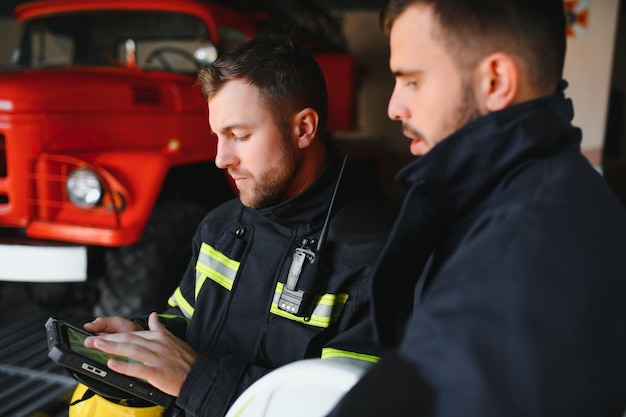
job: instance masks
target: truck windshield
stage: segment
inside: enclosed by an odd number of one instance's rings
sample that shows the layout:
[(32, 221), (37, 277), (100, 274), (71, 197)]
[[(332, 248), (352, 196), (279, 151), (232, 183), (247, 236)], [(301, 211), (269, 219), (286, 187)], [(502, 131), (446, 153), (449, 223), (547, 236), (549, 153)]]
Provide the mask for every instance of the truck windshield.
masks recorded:
[(12, 64), (32, 68), (41, 68), (53, 66), (136, 66), (147, 69), (154, 69), (185, 73), (194, 73), (199, 69), (199, 62), (193, 55), (211, 42), (208, 31), (202, 20), (190, 15), (179, 13), (152, 11), (105, 11), (76, 12), (34, 18), (25, 22), (22, 27), (20, 41), (12, 59)]

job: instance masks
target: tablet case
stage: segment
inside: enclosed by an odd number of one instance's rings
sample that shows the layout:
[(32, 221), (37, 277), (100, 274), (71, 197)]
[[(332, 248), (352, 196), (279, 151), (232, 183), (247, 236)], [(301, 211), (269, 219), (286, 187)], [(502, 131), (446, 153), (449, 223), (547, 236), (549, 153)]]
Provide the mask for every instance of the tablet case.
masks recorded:
[[(116, 399), (135, 397), (167, 408), (173, 406), (176, 398), (157, 389), (144, 380), (120, 374), (111, 370), (103, 363), (73, 351), (61, 334), (61, 324), (82, 333), (88, 333), (69, 324), (50, 317), (45, 323), (48, 347), (48, 355), (53, 361), (69, 370), (73, 374), (83, 375), (87, 378), (74, 377), (80, 382), (86, 385), (94, 391), (106, 397), (112, 397)], [(114, 391), (119, 390), (123, 392)]]

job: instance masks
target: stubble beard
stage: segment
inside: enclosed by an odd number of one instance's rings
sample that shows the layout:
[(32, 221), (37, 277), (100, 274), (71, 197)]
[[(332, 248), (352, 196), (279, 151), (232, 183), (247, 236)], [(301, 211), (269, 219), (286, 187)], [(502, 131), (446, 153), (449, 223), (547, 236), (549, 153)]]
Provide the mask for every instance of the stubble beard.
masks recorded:
[[(463, 96), (461, 97), (461, 101), (454, 112), (450, 116), (442, 131), (444, 134), (439, 138), (435, 138), (430, 141), (431, 145), (430, 151), (435, 145), (453, 134), (464, 126), (482, 116), (472, 89), (471, 85), (465, 84), (463, 87)], [(424, 142), (429, 142), (419, 130), (413, 127), (407, 125), (403, 128)]]
[(467, 83), (465, 83), (462, 99), (453, 115), (449, 124), (450, 128), (448, 136), (452, 134), (466, 125), (480, 117), (481, 113), (476, 100), (472, 87)]
[(273, 168), (269, 169), (255, 179), (252, 190), (240, 193), (240, 199), (245, 206), (252, 208), (260, 208), (272, 206), (283, 201), (292, 184), (292, 183), (301, 164), (296, 150), (286, 138), (283, 143), (281, 156), (277, 161)]
[(412, 137), (417, 138), (423, 143), (431, 143), (431, 149), (438, 143), (445, 139), (469, 123), (477, 119), (482, 115), (477, 104), (471, 85), (466, 85), (462, 88), (464, 89), (461, 101), (455, 110), (447, 120), (442, 131), (444, 134), (439, 138), (435, 138), (429, 142), (429, 138), (425, 138), (421, 131), (415, 127), (411, 126), (407, 123), (403, 123), (403, 131), (408, 133)]

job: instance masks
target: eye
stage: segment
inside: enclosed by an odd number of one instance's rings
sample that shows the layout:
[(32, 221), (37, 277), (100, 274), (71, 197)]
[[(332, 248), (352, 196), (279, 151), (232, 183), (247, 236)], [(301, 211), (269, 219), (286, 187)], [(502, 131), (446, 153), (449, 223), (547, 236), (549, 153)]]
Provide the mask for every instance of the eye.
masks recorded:
[(233, 134), (232, 137), (232, 139), (238, 142), (239, 142), (247, 140), (250, 136), (251, 135), (237, 135)]

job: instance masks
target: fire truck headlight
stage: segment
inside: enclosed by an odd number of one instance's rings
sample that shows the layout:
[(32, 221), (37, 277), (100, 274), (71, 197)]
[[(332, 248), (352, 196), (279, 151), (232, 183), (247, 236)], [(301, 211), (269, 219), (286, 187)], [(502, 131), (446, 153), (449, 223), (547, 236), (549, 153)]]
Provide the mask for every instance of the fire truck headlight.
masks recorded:
[(102, 186), (96, 174), (91, 170), (83, 168), (79, 168), (70, 173), (66, 182), (67, 195), (70, 201), (77, 206), (84, 208), (89, 208), (98, 205), (101, 201), (103, 193)]
[(218, 55), (218, 51), (214, 44), (210, 42), (205, 42), (198, 47), (194, 52), (194, 56), (197, 61), (201, 64), (206, 65), (211, 64), (217, 59)]

